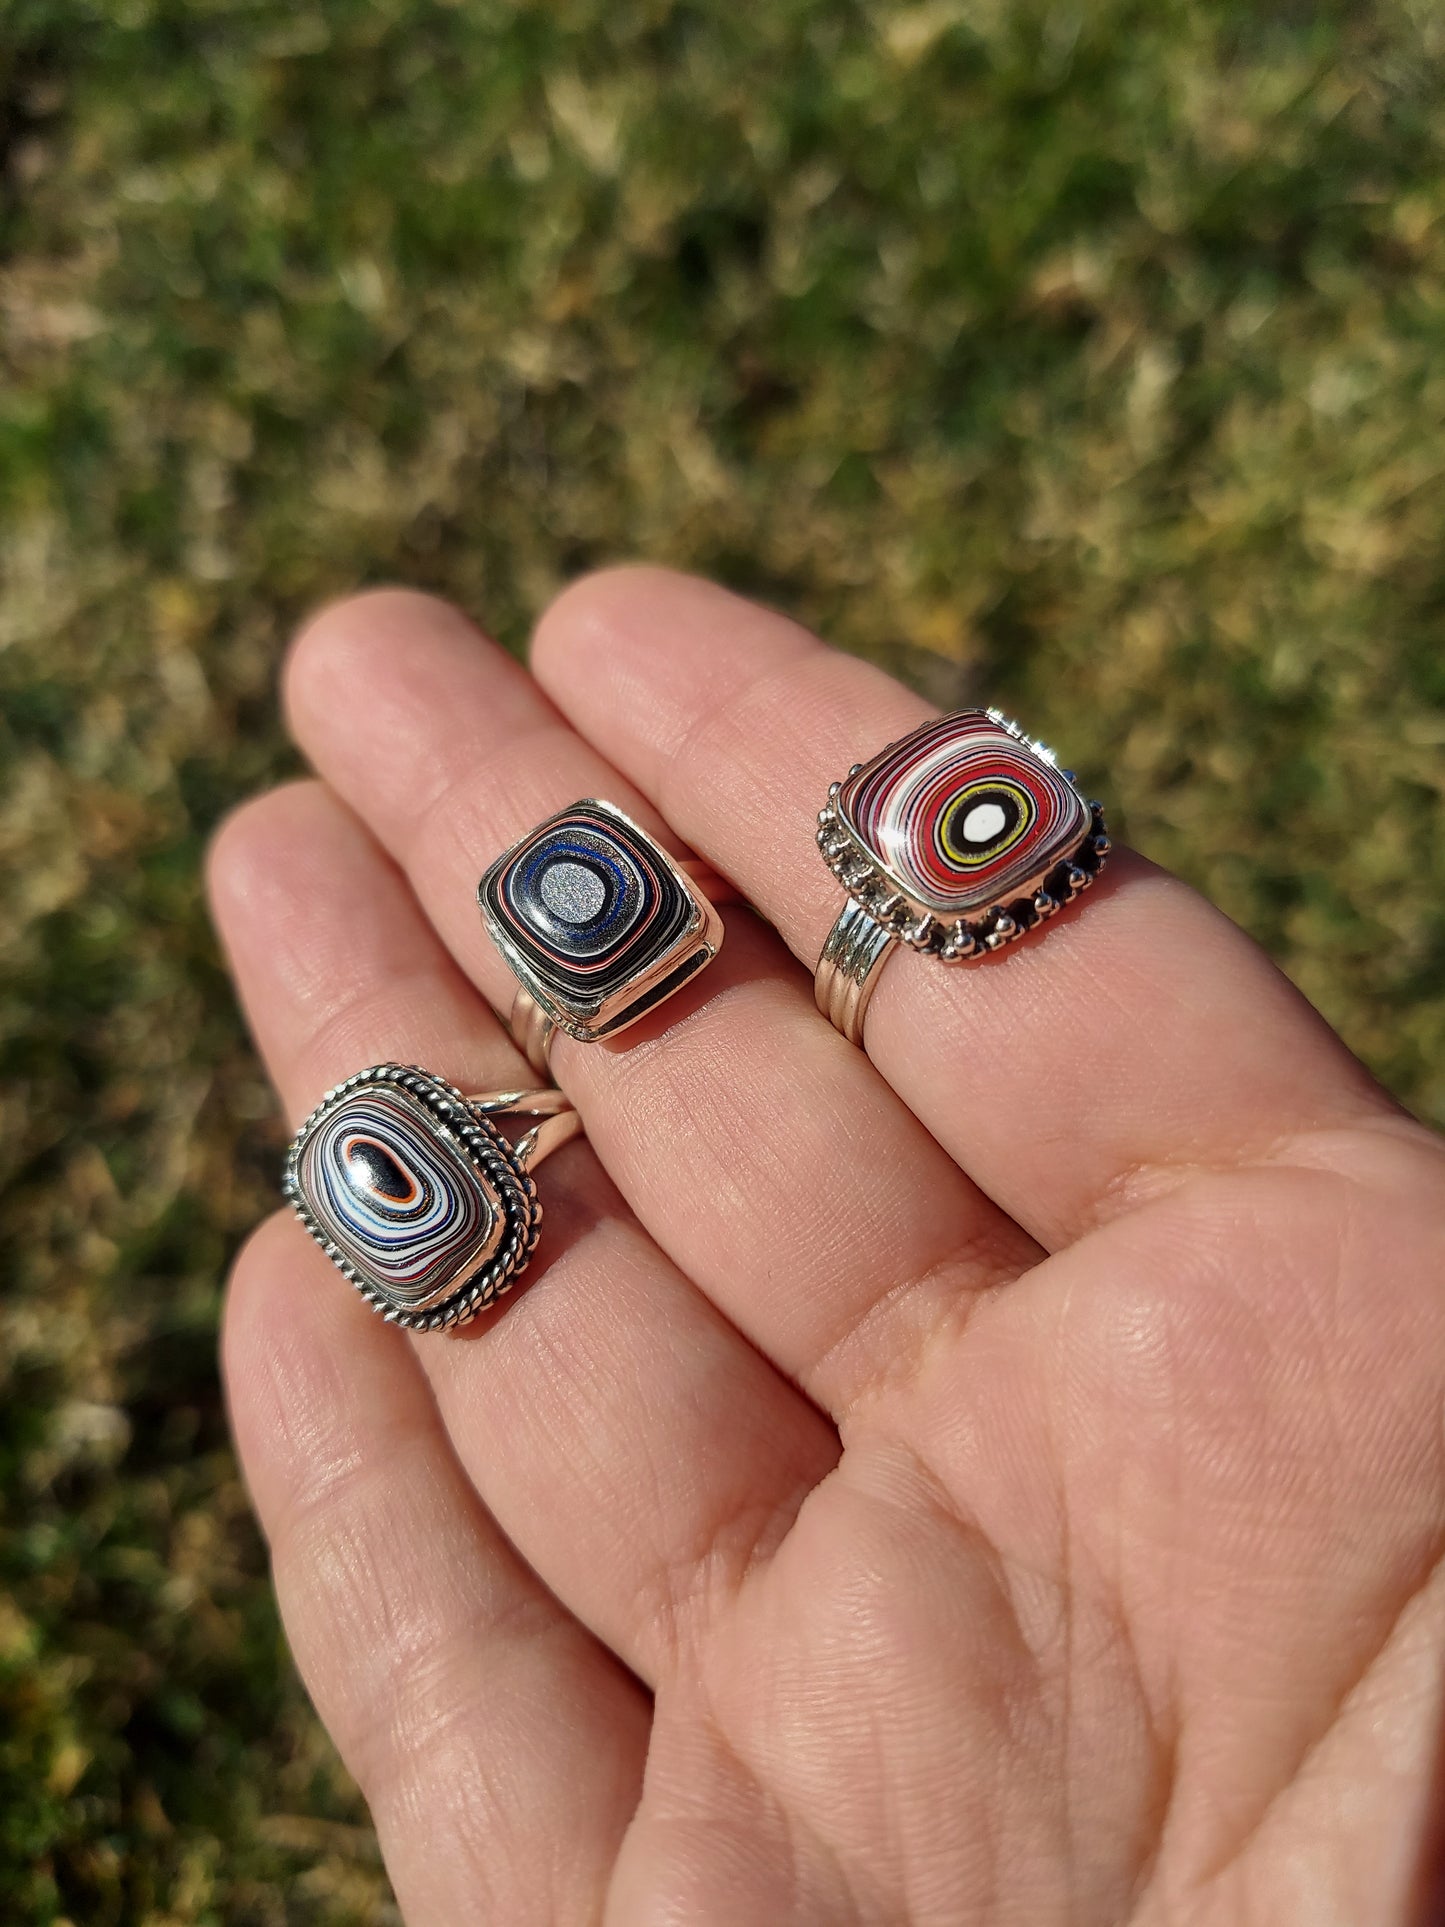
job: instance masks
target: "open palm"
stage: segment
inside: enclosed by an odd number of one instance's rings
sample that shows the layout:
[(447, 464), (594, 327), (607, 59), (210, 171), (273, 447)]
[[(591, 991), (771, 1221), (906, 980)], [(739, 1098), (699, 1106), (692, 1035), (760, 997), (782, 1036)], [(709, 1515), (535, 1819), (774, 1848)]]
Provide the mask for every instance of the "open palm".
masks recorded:
[(546, 1165), (544, 1243), (523, 1291), (456, 1339), (408, 1339), (374, 1318), (287, 1216), (266, 1224), (237, 1263), (225, 1340), (233, 1416), (298, 1664), (370, 1803), (408, 1923), (730, 1922), (1373, 1922), (1427, 1918), (1445, 1631), (1445, 1163), (1438, 1143), (1400, 1114), (1247, 939), (1185, 888), (1128, 854), (1047, 936), (971, 970), (898, 954), (872, 1002), (865, 1058), (815, 1010), (810, 967), (841, 899), (812, 842), (828, 781), (927, 714), (918, 698), (771, 613), (664, 571), (624, 570), (575, 586), (543, 618), (530, 677), (443, 604), (391, 591), (327, 610), (292, 652), (287, 693), (294, 731), (321, 776), (250, 803), (220, 835), (211, 872), (217, 915), (260, 1044), (293, 1118), (342, 1077), (376, 1060), (418, 1062), (471, 1090), (527, 1081), (497, 1018), (513, 986), (475, 916), (476, 877), (518, 834), (584, 794), (609, 799), (706, 858), (767, 918), (733, 905), (719, 963), (616, 1047), (558, 1043), (553, 1062), (590, 1135)]

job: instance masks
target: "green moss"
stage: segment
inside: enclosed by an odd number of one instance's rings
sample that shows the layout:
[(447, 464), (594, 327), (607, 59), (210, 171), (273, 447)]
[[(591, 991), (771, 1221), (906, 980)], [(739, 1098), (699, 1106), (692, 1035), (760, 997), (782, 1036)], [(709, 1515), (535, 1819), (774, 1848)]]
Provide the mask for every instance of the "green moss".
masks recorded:
[(1170, 0), (714, 6), (670, 0), (331, 0), (11, 0), (0, 37), (0, 1212), (0, 1913), (18, 1922), (344, 1923), (389, 1917), (365, 1819), (290, 1676), (223, 1427), (212, 1354), (219, 1282), (229, 1249), (272, 1198), (278, 1135), (205, 930), (195, 869), (208, 830), (233, 799), (291, 768), (270, 695), (283, 638), (307, 604), (360, 582), (400, 577), (456, 596), (514, 645), (555, 586), (590, 563), (642, 553), (708, 571), (777, 601), (946, 699), (984, 691), (1021, 713), (1118, 804), (1134, 841), (1194, 879), (1259, 936), (1385, 1079), (1426, 1115), (1445, 1118), (1445, 650), (1445, 32), (1407, 0), (1304, 8)]

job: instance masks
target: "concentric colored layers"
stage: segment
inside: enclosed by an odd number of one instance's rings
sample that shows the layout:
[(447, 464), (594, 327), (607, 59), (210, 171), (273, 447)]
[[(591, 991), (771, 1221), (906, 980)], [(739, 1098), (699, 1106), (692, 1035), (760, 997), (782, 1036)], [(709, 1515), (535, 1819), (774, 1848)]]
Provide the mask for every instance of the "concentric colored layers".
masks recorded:
[(871, 761), (843, 785), (837, 804), (839, 818), (898, 887), (923, 907), (945, 917), (962, 916), (1010, 899), (1076, 850), (1091, 828), (1090, 807), (1054, 765), (984, 712), (971, 709), (927, 724)]
[(297, 1176), (313, 1216), (341, 1252), (392, 1302), (404, 1308), (423, 1305), (486, 1254), (498, 1220), (498, 1205), (485, 1179), (464, 1152), (441, 1133), (425, 1109), (396, 1085), (381, 1084), (353, 1091), (319, 1122), (303, 1148)]
[(483, 881), (482, 901), (495, 927), (514, 947), (544, 989), (572, 1014), (585, 1018), (672, 950), (691, 925), (695, 912), (690, 896), (644, 838), (621, 820), (577, 806), (547, 821)]

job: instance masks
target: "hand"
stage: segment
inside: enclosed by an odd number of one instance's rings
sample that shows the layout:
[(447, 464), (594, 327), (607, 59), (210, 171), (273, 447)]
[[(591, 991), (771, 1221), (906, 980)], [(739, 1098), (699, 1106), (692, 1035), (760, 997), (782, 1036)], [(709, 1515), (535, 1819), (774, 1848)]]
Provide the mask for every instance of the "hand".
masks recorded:
[(914, 695), (771, 613), (664, 571), (624, 570), (571, 588), (542, 620), (530, 677), (443, 604), (393, 591), (333, 606), (303, 633), (285, 687), (294, 733), (321, 776), (251, 802), (221, 832), (211, 870), (216, 912), (255, 1032), (293, 1121), (345, 1074), (384, 1058), (424, 1064), (471, 1090), (527, 1081), (499, 1021), (513, 986), (476, 917), (475, 880), (502, 847), (560, 805), (597, 794), (683, 840), (758, 907), (730, 906), (720, 961), (621, 1048), (559, 1042), (552, 1062), (590, 1134), (547, 1163), (543, 1246), (516, 1300), (456, 1338), (405, 1339), (366, 1309), (287, 1214), (262, 1227), (235, 1267), (224, 1349), (235, 1426), (298, 1665), (369, 1803), (411, 1927), (533, 1923), (1019, 1922), (1376, 1923), (1427, 1917), (1445, 1640), (1445, 1161), (1240, 931), (1177, 882), (1121, 851), (1095, 892), (1036, 939), (973, 970), (897, 954), (872, 1001), (866, 1058), (816, 1013), (810, 971), (842, 896), (814, 849), (814, 815), (831, 779), (927, 713)]

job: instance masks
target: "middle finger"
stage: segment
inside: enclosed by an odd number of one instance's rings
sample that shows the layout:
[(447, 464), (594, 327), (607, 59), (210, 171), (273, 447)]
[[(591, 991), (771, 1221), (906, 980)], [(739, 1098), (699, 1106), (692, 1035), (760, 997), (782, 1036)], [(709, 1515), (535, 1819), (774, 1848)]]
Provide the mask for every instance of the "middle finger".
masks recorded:
[[(777, 937), (742, 909), (728, 909), (728, 940), (719, 964), (618, 1049), (557, 1038), (552, 1061), (606, 1166), (657, 1241), (757, 1345), (834, 1415), (901, 1368), (982, 1288), (1013, 1276), (1038, 1258), (1037, 1247), (965, 1177), (863, 1058), (817, 1018), (810, 985)], [(287, 678), (288, 708), (300, 746), (406, 871), (418, 898), (454, 956), (498, 1009), (507, 1012), (515, 982), (483, 932), (473, 898), (478, 874), (506, 847), (547, 815), (585, 795), (599, 796), (656, 826), (650, 808), (560, 717), (529, 676), (451, 607), (423, 595), (386, 590), (323, 611), (294, 647)]]
[[(389, 1332), (393, 1346), (413, 1345), (453, 1448), (491, 1518), (557, 1599), (650, 1684), (667, 1675), (790, 1522), (800, 1501), (836, 1462), (837, 1435), (680, 1274), (619, 1201), (585, 1142), (564, 1147), (539, 1176), (546, 1217), (538, 1257), (516, 1299), (454, 1338)], [(322, 783), (294, 784), (246, 804), (219, 833), (209, 865), (213, 910), (253, 1032), (293, 1124), (342, 1076), (369, 1062), (422, 1062), (473, 1091), (513, 1088), (530, 1081), (495, 1019), (460, 976), (404, 884), (366, 831)], [(347, 1293), (289, 1213), (276, 1234), (293, 1251), (291, 1290), (272, 1294), (272, 1317), (296, 1321), (312, 1288)]]

